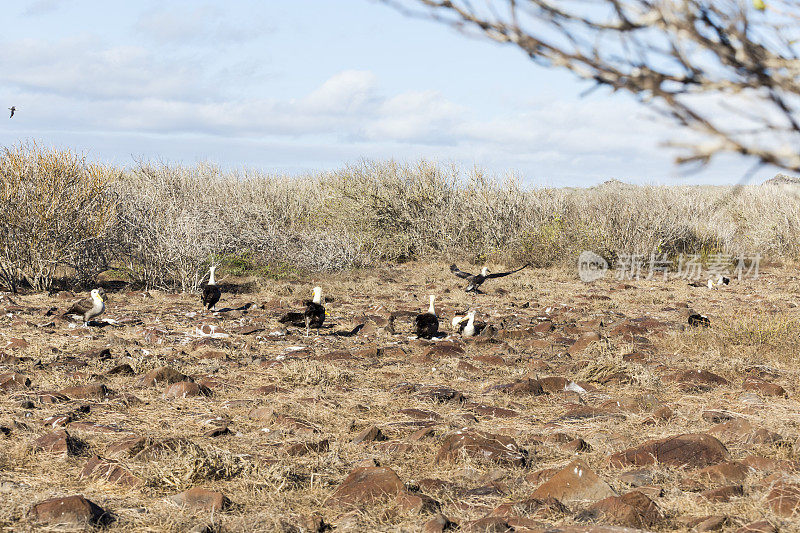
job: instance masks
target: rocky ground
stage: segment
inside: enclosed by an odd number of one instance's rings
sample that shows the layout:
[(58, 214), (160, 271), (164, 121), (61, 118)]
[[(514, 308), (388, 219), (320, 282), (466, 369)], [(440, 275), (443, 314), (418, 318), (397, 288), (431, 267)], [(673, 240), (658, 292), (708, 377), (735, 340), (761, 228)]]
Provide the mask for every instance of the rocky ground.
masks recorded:
[[(780, 266), (764, 267), (758, 280), (735, 281), (720, 290), (691, 287), (684, 281), (600, 281), (586, 286), (570, 271), (533, 269), (484, 284), (486, 294), (470, 297), (443, 264), (412, 264), (308, 280), (263, 282), (224, 293), (219, 313), (202, 313), (197, 295), (110, 290), (105, 323), (85, 328), (58, 315), (81, 294), (3, 295), (0, 307), (0, 530), (98, 527), (129, 531), (358, 531), (631, 531), (625, 529), (759, 532), (800, 530), (800, 445), (799, 282), (794, 270)], [(409, 318), (426, 307), (428, 293), (436, 294), (442, 329), (449, 329), (451, 317), (474, 306), (491, 327), (476, 339), (416, 340), (409, 332)], [(276, 318), (300, 305), (318, 283), (329, 300), (327, 326), (315, 335), (281, 327)], [(711, 328), (685, 326), (691, 310), (709, 315)]]

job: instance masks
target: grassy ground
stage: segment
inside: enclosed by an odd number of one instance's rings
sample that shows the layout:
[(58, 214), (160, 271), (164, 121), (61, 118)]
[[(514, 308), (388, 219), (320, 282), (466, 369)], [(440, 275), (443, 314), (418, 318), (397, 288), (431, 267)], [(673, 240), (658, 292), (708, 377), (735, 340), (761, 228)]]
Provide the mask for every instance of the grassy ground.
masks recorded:
[[(111, 531), (184, 531), (197, 524), (213, 524), (227, 531), (282, 531), (301, 524), (301, 517), (315, 513), (346, 531), (418, 531), (429, 516), (401, 513), (391, 501), (348, 516), (324, 503), (350, 471), (368, 461), (392, 468), (412, 490), (426, 477), (444, 480), (464, 489), (495, 488), (468, 494), (453, 488), (426, 492), (442, 504), (442, 512), (459, 524), (482, 517), (501, 503), (526, 499), (539, 484), (525, 475), (570, 462), (577, 453), (557, 444), (556, 433), (584, 439), (592, 449), (577, 454), (620, 494), (631, 489), (606, 462), (607, 456), (649, 439), (710, 430), (702, 411), (723, 409), (782, 436), (780, 444), (747, 444), (742, 437), (723, 441), (737, 461), (754, 454), (776, 459), (797, 461), (800, 367), (797, 361), (800, 281), (791, 267), (766, 267), (758, 279), (736, 282), (720, 290), (690, 287), (683, 281), (600, 281), (587, 286), (569, 269), (532, 269), (484, 284), (485, 294), (472, 297), (442, 263), (408, 263), (400, 266), (258, 282), (257, 292), (224, 295), (219, 307), (237, 309), (251, 302), (249, 309), (202, 314), (196, 294), (120, 292), (110, 294), (106, 317), (125, 324), (85, 330), (44, 314), (51, 307), (65, 308), (72, 300), (40, 294), (4, 297), (0, 304), (10, 310), (0, 321), (0, 347), (12, 338), (23, 338), (29, 346), (6, 350), (0, 372), (16, 371), (32, 379), (30, 389), (0, 391), (0, 424), (12, 430), (0, 440), (0, 528), (17, 531), (39, 528), (27, 515), (32, 504), (51, 497), (81, 494), (117, 515)], [(795, 520), (775, 515), (765, 503), (770, 472), (751, 472), (744, 485), (744, 495), (726, 503), (709, 503), (685, 485), (690, 472), (657, 464), (649, 470), (665, 494), (654, 499), (666, 518), (656, 530), (686, 529), (686, 518), (723, 514), (731, 517), (727, 530), (764, 517), (784, 531), (798, 530)], [(442, 329), (447, 329), (454, 314), (475, 307), (480, 319), (509, 332), (524, 330), (548, 317), (557, 326), (553, 332), (465, 342), (463, 356), (424, 357), (430, 343), (413, 339), (407, 331), (391, 334), (383, 322), (391, 312), (424, 310), (428, 294), (436, 294)], [(528, 467), (514, 468), (465, 459), (438, 464), (433, 460), (445, 436), (463, 426), (511, 436), (531, 454)], [(134, 488), (79, 477), (90, 455), (108, 456), (108, 445), (132, 435), (159, 439), (174, 437), (186, 439), (177, 451), (149, 460), (115, 457), (144, 483)], [(329, 299), (327, 329), (307, 337), (293, 328), (281, 336), (277, 317), (309, 296), (312, 286), (321, 285)], [(139, 375), (168, 365), (210, 386), (211, 397), (164, 399), (165, 386), (137, 386)], [(65, 428), (85, 444), (78, 455), (67, 456), (34, 451), (32, 441), (53, 429), (45, 424), (51, 415), (76, 412), (84, 404), (90, 407)], [(585, 384), (586, 393), (558, 392), (537, 396), (515, 396), (488, 389), (523, 377), (561, 376)], [(167, 497), (196, 485), (223, 492), (235, 505), (225, 512), (194, 512), (176, 507)], [(437, 403), (409, 391), (402, 383), (452, 387), (472, 401), (515, 411), (516, 417), (493, 417), (459, 402)], [(102, 381), (114, 395), (24, 408), (20, 402), (41, 392)], [(730, 381), (705, 392), (683, 390), (667, 377), (679, 369), (708, 369)], [(561, 418), (574, 403), (600, 407), (612, 400), (639, 407), (623, 409), (621, 415), (569, 421)], [(743, 378), (757, 374), (786, 388), (789, 398), (769, 397), (742, 390)], [(417, 441), (410, 438), (420, 425), (398, 410), (412, 408), (437, 412), (432, 435)], [(659, 321), (632, 337), (610, 335), (615, 325), (646, 316)], [(577, 339), (584, 329), (597, 330), (603, 339), (571, 354), (561, 337)], [(354, 436), (372, 424), (403, 448), (381, 442), (352, 443)], [(317, 442), (328, 439), (328, 451), (289, 456), (291, 444)], [(211, 341), (194, 335), (200, 324), (218, 324), (230, 335)], [(690, 308), (710, 316), (712, 328), (683, 328)], [(574, 524), (583, 505), (571, 505), (570, 512), (544, 521), (550, 524)], [(654, 407), (667, 405), (674, 415), (668, 420), (653, 420)], [(134, 375), (106, 375), (109, 368), (128, 363)], [(102, 360), (81, 353), (109, 347), (112, 359)], [(203, 436), (212, 428), (226, 424), (231, 433), (217, 437)], [(336, 336), (363, 322), (368, 324), (356, 337)], [(325, 357), (338, 349), (358, 355), (346, 358)], [(277, 385), (278, 392), (254, 392), (262, 385)], [(247, 335), (239, 330), (249, 325), (263, 329)], [(213, 360), (200, 357), (209, 349), (220, 353)]]

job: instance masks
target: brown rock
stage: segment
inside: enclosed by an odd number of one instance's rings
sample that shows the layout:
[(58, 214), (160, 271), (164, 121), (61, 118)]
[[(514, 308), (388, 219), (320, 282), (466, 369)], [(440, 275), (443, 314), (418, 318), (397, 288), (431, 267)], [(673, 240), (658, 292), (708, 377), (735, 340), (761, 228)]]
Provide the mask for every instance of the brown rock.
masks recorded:
[(445, 516), (441, 514), (437, 514), (432, 519), (425, 523), (422, 529), (422, 533), (440, 533), (447, 530), (455, 529), (457, 526)]
[(71, 455), (77, 454), (80, 448), (80, 442), (69, 435), (66, 430), (61, 429), (44, 435), (34, 441), (34, 448), (41, 451), (52, 453)]
[(15, 372), (0, 374), (0, 390), (5, 391), (17, 390), (30, 387), (31, 382), (30, 379), (23, 375)]
[(127, 437), (119, 441), (109, 444), (106, 450), (106, 454), (113, 457), (116, 456), (123, 456), (132, 457), (141, 451), (147, 444), (147, 437), (133, 436), (131, 437)]
[(788, 397), (786, 390), (779, 385), (775, 384), (757, 378), (749, 377), (743, 381), (743, 389), (746, 390), (753, 391), (765, 396), (784, 397)]
[(742, 483), (751, 469), (746, 464), (736, 461), (732, 461), (709, 466), (699, 471), (695, 474), (695, 478), (701, 481), (710, 481), (716, 483)]
[(397, 474), (390, 468), (384, 467), (363, 467), (354, 469), (337, 488), (333, 494), (326, 502), (326, 506), (343, 507), (349, 507), (388, 501), (406, 489)]
[(728, 380), (711, 372), (704, 370), (687, 370), (671, 376), (672, 380), (680, 384), (682, 389), (686, 391), (697, 392), (701, 392), (708, 391), (718, 386), (729, 384)]
[(88, 385), (68, 387), (60, 391), (60, 393), (69, 397), (69, 398), (82, 399), (102, 399), (108, 396), (110, 392), (104, 384), (97, 383)]
[(784, 517), (791, 517), (800, 514), (800, 485), (792, 483), (782, 482), (777, 482), (767, 496), (767, 502), (771, 509), (778, 515)]
[(531, 496), (538, 499), (554, 498), (566, 504), (583, 501), (595, 501), (616, 495), (612, 488), (587, 466), (582, 460), (578, 459), (570, 463), (535, 490)]
[(298, 443), (288, 446), (285, 451), (289, 456), (303, 456), (312, 453), (323, 453), (329, 450), (329, 439), (323, 439), (322, 441)]
[(221, 511), (230, 508), (231, 504), (230, 500), (223, 493), (208, 490), (201, 487), (195, 487), (173, 496), (169, 497), (171, 501), (181, 507), (198, 510), (211, 511)]
[(723, 444), (715, 438), (706, 434), (683, 434), (667, 438), (648, 441), (639, 446), (609, 456), (609, 463), (614, 467), (642, 466), (659, 463), (671, 466), (697, 468), (729, 460), (729, 453)]
[(734, 532), (736, 533), (778, 533), (778, 529), (766, 520), (762, 520), (760, 521), (752, 522), (741, 527)]
[(474, 431), (457, 431), (446, 438), (439, 450), (436, 457), (436, 462), (451, 461), (456, 460), (462, 452), (475, 459), (490, 461), (501, 464), (508, 464), (514, 466), (525, 466), (527, 453), (521, 450), (513, 438), (506, 436)]
[(363, 442), (384, 441), (388, 439), (377, 426), (371, 426), (364, 429), (354, 438), (352, 442), (356, 444)]
[(141, 480), (117, 462), (103, 459), (95, 455), (86, 464), (80, 475), (81, 478), (88, 478), (98, 480), (103, 480), (109, 483), (127, 486), (138, 486), (142, 484)]
[(620, 525), (639, 528), (645, 527), (650, 528), (655, 527), (662, 522), (664, 518), (657, 506), (652, 500), (639, 491), (632, 491), (620, 496), (612, 496), (599, 501), (587, 509), (588, 516), (597, 516), (602, 519)]
[(423, 494), (411, 493), (403, 491), (396, 496), (395, 502), (400, 510), (405, 513), (416, 514), (430, 513), (437, 512), (440, 507), (440, 503), (430, 497)]
[(211, 390), (207, 387), (191, 381), (181, 381), (169, 385), (164, 394), (164, 398), (171, 399), (169, 398), (177, 399), (201, 396), (211, 396)]
[(701, 494), (702, 497), (711, 502), (718, 503), (729, 502), (733, 497), (743, 496), (744, 493), (742, 485), (728, 485), (719, 488), (703, 491)]
[(170, 367), (163, 367), (153, 370), (141, 377), (138, 383), (141, 386), (156, 386), (190, 380), (187, 376)]
[(782, 435), (754, 425), (747, 420), (738, 418), (730, 421), (718, 424), (709, 429), (708, 433), (717, 437), (726, 442), (738, 443), (743, 442), (747, 444), (771, 444), (783, 441)]
[(548, 498), (542, 499), (530, 498), (522, 501), (506, 503), (499, 505), (492, 511), (491, 515), (505, 517), (520, 516), (538, 519), (550, 519), (569, 514), (569, 510), (565, 505), (555, 498)]
[(99, 506), (79, 495), (65, 497), (46, 500), (35, 505), (31, 510), (31, 515), (36, 521), (53, 526), (63, 524), (75, 525), (82, 524), (103, 525), (113, 521), (113, 516)]
[(510, 533), (514, 531), (514, 528), (509, 524), (505, 518), (501, 517), (486, 517), (480, 519), (467, 522), (463, 524), (459, 531), (463, 533)]

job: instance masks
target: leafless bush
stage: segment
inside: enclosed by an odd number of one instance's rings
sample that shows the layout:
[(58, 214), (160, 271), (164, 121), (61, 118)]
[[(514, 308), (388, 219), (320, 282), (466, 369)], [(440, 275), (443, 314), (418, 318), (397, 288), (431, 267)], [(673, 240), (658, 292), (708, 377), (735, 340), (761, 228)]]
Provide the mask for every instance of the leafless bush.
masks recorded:
[(105, 257), (98, 246), (115, 219), (115, 198), (109, 194), (109, 184), (116, 174), (113, 170), (101, 165), (87, 163), (84, 157), (70, 151), (43, 147), (31, 142), (10, 148), (3, 148), (0, 157), (0, 186), (3, 192), (0, 201), (0, 280), (14, 291), (23, 283), (37, 290), (49, 290), (59, 269), (72, 266), (80, 280), (89, 281), (106, 268)]

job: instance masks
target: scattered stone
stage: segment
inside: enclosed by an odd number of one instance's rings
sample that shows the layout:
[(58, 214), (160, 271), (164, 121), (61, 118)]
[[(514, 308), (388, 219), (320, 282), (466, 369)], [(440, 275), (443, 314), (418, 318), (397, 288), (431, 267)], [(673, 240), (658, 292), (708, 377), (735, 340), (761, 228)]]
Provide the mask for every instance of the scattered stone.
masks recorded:
[(95, 455), (86, 464), (80, 475), (81, 478), (88, 478), (98, 480), (102, 480), (114, 484), (134, 487), (142, 484), (142, 480), (132, 474), (132, 473), (117, 462), (103, 459)]
[(211, 390), (206, 386), (190, 381), (181, 381), (170, 385), (169, 385), (164, 394), (164, 397), (168, 399), (183, 399), (191, 397), (204, 396), (211, 396)]
[(620, 496), (610, 496), (595, 503), (579, 516), (583, 518), (594, 518), (629, 527), (640, 528), (654, 528), (664, 521), (664, 517), (654, 502), (640, 491), (632, 491)]
[(644, 466), (656, 463), (664, 464), (668, 466), (698, 468), (729, 460), (730, 456), (728, 451), (720, 441), (707, 434), (684, 434), (666, 438), (648, 441), (639, 446), (611, 455), (608, 460), (611, 466), (617, 467), (636, 466)]
[(361, 431), (355, 438), (351, 441), (356, 444), (364, 442), (384, 441), (388, 439), (385, 434), (376, 426), (371, 426)]
[(441, 533), (448, 530), (452, 530), (457, 528), (457, 525), (449, 520), (444, 514), (436, 514), (435, 516), (424, 524), (422, 529), (422, 533)]
[(441, 506), (439, 502), (430, 497), (423, 494), (404, 492), (398, 493), (395, 502), (399, 509), (403, 512), (411, 514), (424, 514), (437, 512)]
[(181, 507), (197, 510), (210, 511), (220, 511), (227, 510), (232, 505), (229, 499), (223, 493), (208, 490), (201, 487), (195, 487), (181, 493), (169, 497), (169, 500)]
[(593, 471), (582, 460), (578, 459), (570, 463), (537, 488), (531, 496), (538, 499), (554, 498), (566, 504), (587, 501), (595, 501), (616, 495), (612, 488)]
[(746, 390), (753, 391), (765, 396), (778, 397), (787, 397), (788, 395), (785, 389), (779, 385), (768, 382), (764, 380), (752, 377), (747, 377), (743, 383), (743, 389)]
[(475, 459), (516, 466), (525, 466), (527, 453), (519, 447), (513, 438), (506, 436), (466, 430), (461, 430), (454, 433), (447, 437), (437, 453), (436, 462), (454, 461), (463, 453)]
[(191, 379), (171, 367), (162, 367), (151, 371), (146, 374), (139, 380), (138, 384), (141, 386), (157, 386), (166, 384), (170, 384), (182, 381), (191, 381)]
[(79, 525), (83, 524), (96, 525), (105, 525), (113, 521), (113, 516), (101, 507), (79, 495), (49, 499), (34, 505), (30, 513), (36, 521), (53, 526), (60, 525)]
[(362, 505), (388, 501), (406, 489), (401, 480), (391, 468), (383, 467), (364, 467), (357, 468), (348, 475), (326, 502), (326, 506), (339, 507), (356, 507)]
[(778, 529), (767, 520), (762, 520), (760, 521), (752, 522), (741, 527), (734, 532), (736, 533), (778, 533)]
[(767, 496), (767, 503), (774, 513), (783, 517), (791, 517), (800, 514), (800, 485), (781, 481), (774, 484)]

